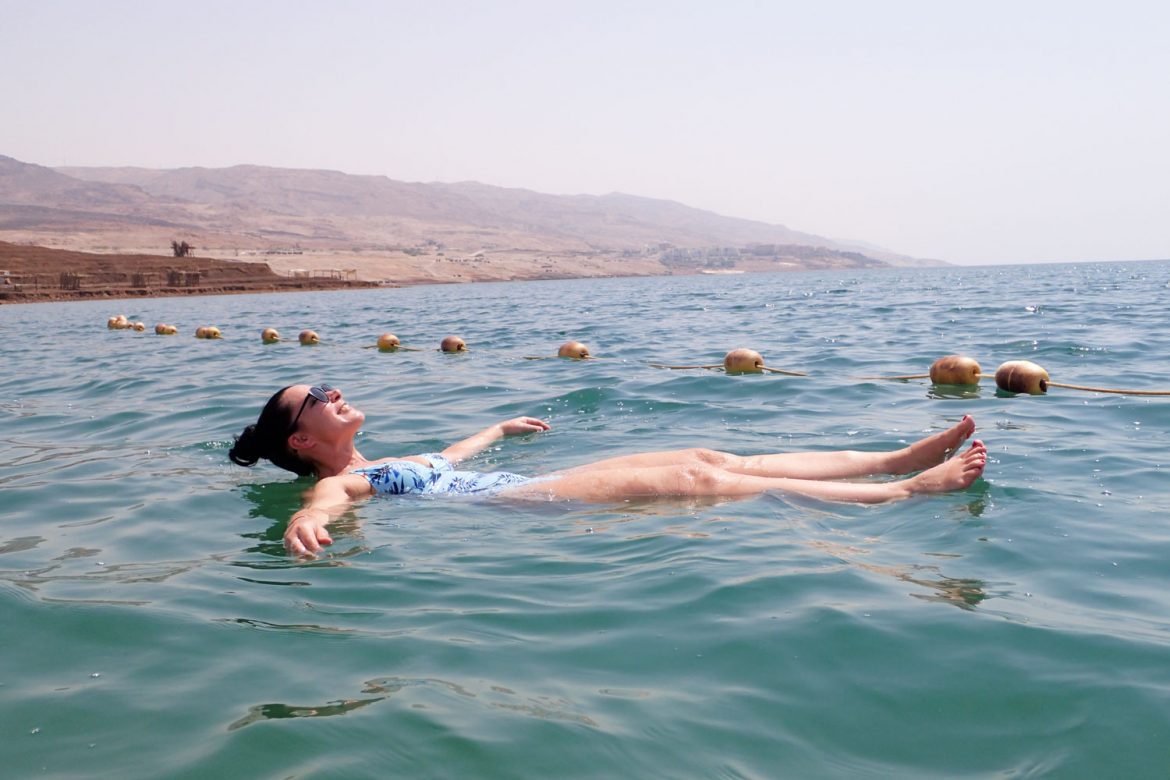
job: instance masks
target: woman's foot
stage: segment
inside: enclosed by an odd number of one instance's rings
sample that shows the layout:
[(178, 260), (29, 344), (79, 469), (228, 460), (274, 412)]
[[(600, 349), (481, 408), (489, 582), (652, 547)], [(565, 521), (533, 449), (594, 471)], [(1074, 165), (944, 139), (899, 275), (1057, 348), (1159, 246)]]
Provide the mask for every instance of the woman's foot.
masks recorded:
[(955, 452), (974, 432), (976, 427), (974, 418), (965, 414), (961, 421), (948, 429), (925, 438), (893, 454), (893, 464), (889, 474), (904, 474), (927, 469), (942, 463)]
[(963, 489), (971, 485), (983, 472), (986, 465), (987, 455), (986, 447), (982, 441), (976, 439), (965, 452), (904, 481), (911, 494), (927, 494), (940, 493)]

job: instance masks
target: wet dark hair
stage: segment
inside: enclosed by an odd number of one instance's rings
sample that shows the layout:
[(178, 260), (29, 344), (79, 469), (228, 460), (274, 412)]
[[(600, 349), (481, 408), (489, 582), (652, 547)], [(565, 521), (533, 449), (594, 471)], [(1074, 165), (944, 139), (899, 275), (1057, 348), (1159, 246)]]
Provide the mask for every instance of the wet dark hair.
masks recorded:
[(288, 446), (289, 427), (292, 421), (293, 411), (289, 406), (281, 403), (282, 396), (292, 386), (287, 386), (277, 391), (267, 402), (256, 423), (247, 426), (241, 434), (235, 437), (235, 442), (229, 453), (230, 460), (239, 465), (249, 467), (254, 465), (263, 457), (277, 466), (302, 476), (315, 474), (314, 467)]

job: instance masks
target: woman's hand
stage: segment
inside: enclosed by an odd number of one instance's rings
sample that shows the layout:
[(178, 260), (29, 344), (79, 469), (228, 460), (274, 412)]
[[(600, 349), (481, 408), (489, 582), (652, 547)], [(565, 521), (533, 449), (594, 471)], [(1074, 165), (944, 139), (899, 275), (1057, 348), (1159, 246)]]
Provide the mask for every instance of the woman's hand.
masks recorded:
[(314, 556), (321, 551), (323, 545), (332, 544), (332, 540), (325, 527), (330, 518), (329, 513), (319, 509), (303, 509), (294, 515), (290, 521), (284, 534), (284, 544), (289, 553), (301, 556)]
[(523, 416), (502, 422), (499, 426), (503, 434), (508, 435), (513, 435), (544, 431), (549, 430), (551, 426), (546, 422), (538, 418), (526, 416)]

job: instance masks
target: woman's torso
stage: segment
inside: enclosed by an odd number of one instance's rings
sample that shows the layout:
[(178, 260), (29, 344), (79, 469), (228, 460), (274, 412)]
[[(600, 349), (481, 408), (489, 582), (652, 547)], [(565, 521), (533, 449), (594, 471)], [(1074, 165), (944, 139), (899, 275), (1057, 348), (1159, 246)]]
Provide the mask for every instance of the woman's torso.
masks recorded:
[(446, 458), (436, 452), (419, 456), (430, 462), (429, 466), (410, 460), (388, 460), (350, 471), (364, 477), (376, 493), (396, 495), (417, 494), (491, 495), (507, 488), (531, 482), (530, 478), (508, 472), (481, 472), (456, 470)]

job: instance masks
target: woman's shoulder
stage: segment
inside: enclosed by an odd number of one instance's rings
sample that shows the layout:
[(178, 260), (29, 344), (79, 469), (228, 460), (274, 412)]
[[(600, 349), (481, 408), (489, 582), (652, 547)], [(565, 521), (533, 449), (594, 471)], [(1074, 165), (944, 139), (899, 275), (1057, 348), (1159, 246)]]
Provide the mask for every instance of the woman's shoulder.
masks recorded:
[(356, 498), (369, 493), (370, 484), (364, 476), (355, 472), (344, 472), (336, 475), (321, 477), (313, 488), (313, 493), (317, 498), (330, 496)]

